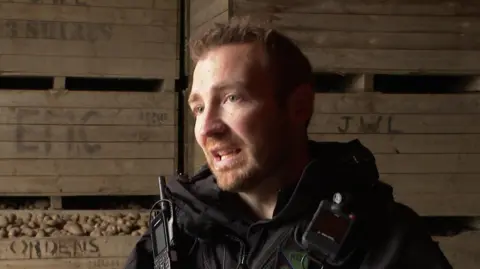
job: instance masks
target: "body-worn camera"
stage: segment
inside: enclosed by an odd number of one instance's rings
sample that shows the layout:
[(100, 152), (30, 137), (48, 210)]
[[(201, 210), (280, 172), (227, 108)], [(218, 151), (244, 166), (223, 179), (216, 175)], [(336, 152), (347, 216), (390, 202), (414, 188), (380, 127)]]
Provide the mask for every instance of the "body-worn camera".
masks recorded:
[(175, 269), (178, 259), (175, 248), (174, 225), (174, 209), (172, 201), (166, 199), (164, 193), (166, 182), (164, 177), (159, 177), (160, 199), (154, 206), (160, 203), (160, 211), (152, 218), (150, 227), (151, 231), (151, 238), (153, 243), (153, 247), (154, 269)]
[(356, 220), (356, 215), (352, 213), (347, 213), (342, 209), (343, 196), (339, 193), (335, 193), (333, 202), (328, 200), (322, 200), (315, 213), (311, 221), (308, 225), (302, 237), (302, 244), (304, 248), (308, 249), (312, 258), (321, 261), (325, 261), (330, 264), (340, 264), (348, 255), (350, 249), (346, 246), (350, 245), (351, 234), (352, 234)]
[(306, 228), (301, 237), (301, 244), (304, 249), (308, 250), (308, 254), (311, 260), (322, 264), (326, 263), (333, 266), (340, 266), (348, 262), (356, 250), (365, 249), (368, 245), (374, 241), (375, 228), (380, 222), (378, 218), (382, 218), (384, 207), (388, 204), (386, 199), (391, 191), (391, 187), (385, 184), (379, 183), (366, 189), (358, 189), (351, 192), (335, 193), (332, 200), (322, 200)]

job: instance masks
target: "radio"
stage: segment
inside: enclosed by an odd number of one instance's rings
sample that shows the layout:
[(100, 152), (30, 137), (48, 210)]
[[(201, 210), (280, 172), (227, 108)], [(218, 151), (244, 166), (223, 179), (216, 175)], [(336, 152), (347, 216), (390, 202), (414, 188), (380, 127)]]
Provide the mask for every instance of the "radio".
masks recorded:
[[(175, 221), (174, 217), (175, 215), (173, 202), (165, 197), (165, 190), (166, 182), (165, 177), (161, 176), (159, 178), (160, 200), (154, 204), (150, 215), (151, 221), (150, 227), (151, 237), (153, 243), (153, 247), (154, 269), (172, 269), (179, 268), (175, 265), (178, 263), (178, 256), (175, 247), (174, 225)], [(160, 210), (155, 216), (151, 216), (156, 205), (160, 204)]]

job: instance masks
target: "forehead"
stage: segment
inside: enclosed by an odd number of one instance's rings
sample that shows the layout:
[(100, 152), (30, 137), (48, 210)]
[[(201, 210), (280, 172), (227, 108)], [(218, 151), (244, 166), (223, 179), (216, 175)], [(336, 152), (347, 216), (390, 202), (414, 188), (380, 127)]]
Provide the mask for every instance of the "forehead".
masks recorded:
[(219, 47), (207, 53), (197, 64), (194, 71), (191, 95), (202, 95), (224, 85), (235, 84), (243, 84), (247, 86), (254, 83), (258, 85), (265, 82), (268, 78), (266, 69), (264, 53), (259, 47), (251, 44), (238, 44)]

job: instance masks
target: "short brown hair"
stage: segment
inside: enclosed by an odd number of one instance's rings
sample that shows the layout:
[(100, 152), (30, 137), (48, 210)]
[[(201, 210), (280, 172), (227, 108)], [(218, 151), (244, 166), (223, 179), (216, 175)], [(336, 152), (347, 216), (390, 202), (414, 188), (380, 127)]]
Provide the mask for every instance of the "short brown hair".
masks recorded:
[(298, 86), (306, 83), (311, 84), (313, 76), (312, 71), (312, 67), (309, 61), (299, 48), (291, 39), (264, 23), (256, 23), (249, 17), (236, 17), (231, 19), (228, 23), (223, 24), (217, 23), (211, 28), (205, 32), (201, 32), (199, 36), (190, 40), (190, 56), (195, 64), (207, 53), (211, 50), (224, 45), (236, 44), (257, 43), (261, 45), (266, 52), (268, 67), (273, 76), (278, 95), (282, 98), (287, 96)]

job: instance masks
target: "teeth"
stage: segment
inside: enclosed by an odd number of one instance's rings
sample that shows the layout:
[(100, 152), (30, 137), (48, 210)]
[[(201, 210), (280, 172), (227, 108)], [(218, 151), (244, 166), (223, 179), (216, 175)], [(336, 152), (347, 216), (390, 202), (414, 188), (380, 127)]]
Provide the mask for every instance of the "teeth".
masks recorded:
[(221, 161), (222, 160), (232, 156), (233, 155), (234, 155), (232, 152), (231, 154), (221, 155), (220, 156)]
[(228, 151), (225, 151), (221, 152), (218, 154), (220, 158), (220, 160), (221, 160), (231, 157), (236, 154), (236, 150), (232, 150)]

